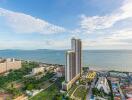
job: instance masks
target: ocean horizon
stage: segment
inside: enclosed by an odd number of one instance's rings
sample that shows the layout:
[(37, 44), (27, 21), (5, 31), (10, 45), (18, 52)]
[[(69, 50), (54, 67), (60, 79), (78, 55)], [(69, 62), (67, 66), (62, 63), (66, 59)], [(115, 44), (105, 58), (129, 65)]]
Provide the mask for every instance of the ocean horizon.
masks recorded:
[[(85, 67), (90, 67), (91, 69), (108, 70), (112, 70), (125, 71), (132, 72), (132, 50), (83, 50), (82, 55), (82, 66)], [(40, 62), (54, 64), (61, 64), (65, 65), (65, 54), (66, 50), (52, 50), (46, 49), (28, 50), (11, 50), (7, 49), (9, 50), (0, 50), (0, 57), (7, 58), (14, 58), (23, 60), (27, 60)]]

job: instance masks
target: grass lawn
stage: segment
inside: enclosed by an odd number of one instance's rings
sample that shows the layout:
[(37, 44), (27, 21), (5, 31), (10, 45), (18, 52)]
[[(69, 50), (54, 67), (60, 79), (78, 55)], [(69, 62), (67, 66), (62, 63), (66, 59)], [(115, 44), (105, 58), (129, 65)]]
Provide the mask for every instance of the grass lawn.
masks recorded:
[(80, 86), (80, 88), (79, 86), (73, 95), (74, 97), (81, 98), (81, 100), (85, 100), (86, 95), (87, 91), (85, 88), (85, 86)]
[(51, 85), (52, 83), (48, 81), (44, 82), (42, 85), (41, 83), (41, 88), (45, 89)]
[(68, 92), (69, 98), (75, 89), (76, 89), (77, 85), (73, 85), (72, 87)]
[(58, 92), (58, 90), (53, 84), (52, 86), (44, 91), (40, 92), (38, 95), (34, 96), (31, 100), (52, 100), (54, 95), (56, 95), (54, 94)]
[(62, 96), (63, 95), (59, 94), (60, 88), (61, 83), (63, 79), (61, 81), (61, 79), (55, 83), (51, 86), (45, 90), (41, 92), (35, 96), (30, 99), (31, 100), (54, 100), (52, 99), (57, 100), (62, 100)]

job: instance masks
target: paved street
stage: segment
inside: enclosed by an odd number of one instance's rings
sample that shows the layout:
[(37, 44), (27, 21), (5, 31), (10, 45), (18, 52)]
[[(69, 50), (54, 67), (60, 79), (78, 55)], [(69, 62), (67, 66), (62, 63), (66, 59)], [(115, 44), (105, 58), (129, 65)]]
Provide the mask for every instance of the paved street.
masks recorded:
[(90, 100), (90, 99), (92, 95), (92, 88), (94, 88), (96, 79), (94, 79), (93, 82), (92, 82), (90, 87), (89, 88), (88, 95), (87, 93), (86, 100)]
[(121, 95), (122, 100), (126, 100), (126, 99), (120, 87), (120, 84), (118, 82), (119, 91)]

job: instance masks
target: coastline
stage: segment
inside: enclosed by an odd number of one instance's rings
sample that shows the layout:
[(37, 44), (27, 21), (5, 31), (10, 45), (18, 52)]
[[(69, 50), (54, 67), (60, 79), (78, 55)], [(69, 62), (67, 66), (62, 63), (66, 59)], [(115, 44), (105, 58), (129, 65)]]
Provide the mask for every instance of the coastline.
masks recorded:
[[(82, 64), (85, 68), (85, 65), (89, 67), (89, 65), (91, 69), (96, 69), (111, 70), (115, 69), (114, 70), (124, 71), (128, 71), (132, 72), (132, 68), (131, 70), (132, 64), (131, 60), (132, 56), (132, 50), (127, 50), (129, 51), (123, 50), (84, 50), (82, 54)], [(9, 58), (15, 58), (23, 60), (39, 62), (50, 64), (57, 64), (64, 65), (66, 63), (65, 60), (65, 50), (47, 50), (41, 49), (43, 50), (5, 50), (1, 51), (0, 49), (0, 57)]]
[(92, 66), (94, 67), (90, 67), (89, 66), (90, 70), (101, 71), (113, 71), (126, 72), (132, 72), (130, 69), (125, 69), (125, 71), (123, 67), (123, 69), (115, 67), (107, 68), (109, 67), (98, 67)]
[[(111, 70), (123, 72), (132, 72), (132, 71), (131, 67), (127, 67), (117, 66), (109, 66), (109, 65), (105, 67), (104, 66), (100, 66), (85, 64), (83, 64), (82, 67), (85, 67), (86, 66), (90, 68), (90, 70), (101, 71), (111, 71)], [(51, 61), (47, 62), (49, 61), (46, 62), (37, 60), (33, 60), (29, 59), (31, 60), (25, 59), (23, 59), (15, 58), (18, 59), (22, 61), (32, 62), (36, 62), (41, 64), (54, 65), (61, 66), (65, 66), (65, 64), (57, 63), (55, 62), (56, 63), (51, 62), (53, 63), (48, 63)], [(9, 58), (7, 57), (0, 57), (1, 58)]]

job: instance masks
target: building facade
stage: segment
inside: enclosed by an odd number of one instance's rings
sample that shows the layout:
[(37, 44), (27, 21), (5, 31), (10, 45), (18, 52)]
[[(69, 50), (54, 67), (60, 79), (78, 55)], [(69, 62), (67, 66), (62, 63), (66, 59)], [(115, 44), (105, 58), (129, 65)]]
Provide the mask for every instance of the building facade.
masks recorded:
[(64, 90), (68, 90), (76, 80), (80, 77), (81, 73), (81, 54), (82, 56), (81, 51), (82, 47), (81, 46), (81, 40), (79, 39), (72, 38), (71, 41), (71, 50), (67, 51), (66, 54), (66, 59), (65, 74), (65, 81), (62, 85), (62, 87)]
[(39, 73), (44, 73), (44, 69), (45, 71), (44, 67), (35, 67), (37, 68), (33, 68), (32, 71), (32, 75), (35, 75)]
[(82, 47), (81, 44), (81, 40), (79, 39), (72, 38), (71, 43), (71, 47), (72, 49), (75, 53), (75, 60), (76, 66), (75, 64), (76, 70), (76, 75), (81, 73), (81, 53), (82, 55), (81, 51)]
[(107, 94), (111, 93), (110, 92), (110, 88), (107, 80), (106, 77), (99, 77), (99, 78), (95, 87), (99, 90), (101, 90), (105, 92)]
[(75, 52), (73, 51), (67, 51), (66, 56), (66, 63), (67, 61), (66, 65), (65, 76), (65, 81), (68, 82), (73, 79), (73, 76), (74, 78), (76, 74), (75, 71)]
[(6, 72), (10, 70), (12, 70), (21, 68), (21, 61), (19, 60), (9, 58), (7, 59), (2, 59), (1, 57), (0, 62), (0, 74)]

